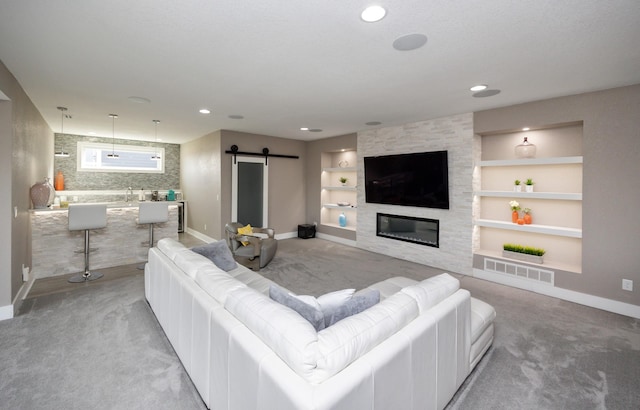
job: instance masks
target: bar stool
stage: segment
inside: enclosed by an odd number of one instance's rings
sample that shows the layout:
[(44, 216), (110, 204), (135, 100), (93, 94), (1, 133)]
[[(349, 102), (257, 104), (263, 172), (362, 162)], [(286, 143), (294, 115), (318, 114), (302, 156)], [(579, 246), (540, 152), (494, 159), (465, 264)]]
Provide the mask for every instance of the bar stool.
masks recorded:
[[(166, 222), (169, 220), (168, 211), (168, 204), (165, 202), (139, 202), (139, 209), (138, 224), (149, 224), (149, 239), (148, 246), (150, 250), (153, 246), (154, 242), (154, 224)], [(139, 265), (137, 269), (144, 270), (146, 262)]]
[(90, 230), (105, 228), (107, 224), (106, 204), (70, 204), (68, 210), (68, 227), (69, 231), (84, 230), (85, 235), (84, 246), (84, 272), (78, 273), (73, 276), (67, 281), (71, 283), (83, 283), (81, 282), (96, 280), (104, 276), (98, 272), (90, 272), (89, 267), (89, 253), (98, 249), (90, 249)]

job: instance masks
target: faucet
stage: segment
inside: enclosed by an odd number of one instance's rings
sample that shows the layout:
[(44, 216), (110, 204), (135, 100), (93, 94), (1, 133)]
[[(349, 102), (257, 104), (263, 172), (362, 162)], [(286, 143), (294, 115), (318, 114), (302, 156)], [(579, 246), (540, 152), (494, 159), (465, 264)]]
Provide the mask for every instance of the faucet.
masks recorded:
[(133, 192), (131, 187), (128, 187), (128, 188), (125, 194), (125, 202), (131, 202), (129, 201), (133, 199)]

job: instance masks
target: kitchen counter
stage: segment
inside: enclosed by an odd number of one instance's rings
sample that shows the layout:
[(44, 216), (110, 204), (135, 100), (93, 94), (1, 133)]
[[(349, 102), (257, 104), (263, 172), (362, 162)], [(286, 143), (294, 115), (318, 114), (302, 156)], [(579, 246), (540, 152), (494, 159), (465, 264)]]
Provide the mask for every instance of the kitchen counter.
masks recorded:
[[(32, 275), (40, 278), (84, 271), (84, 231), (68, 231), (68, 208), (54, 209), (34, 209), (30, 210), (32, 255)], [(107, 202), (107, 227), (91, 231), (90, 247), (99, 249), (90, 255), (90, 270), (98, 270), (102, 268), (139, 263), (147, 259), (148, 245), (141, 242), (148, 241), (149, 228), (147, 224), (137, 225), (138, 211), (138, 202)], [(154, 241), (167, 237), (178, 239), (178, 209), (177, 202), (169, 201), (169, 222), (154, 225)]]

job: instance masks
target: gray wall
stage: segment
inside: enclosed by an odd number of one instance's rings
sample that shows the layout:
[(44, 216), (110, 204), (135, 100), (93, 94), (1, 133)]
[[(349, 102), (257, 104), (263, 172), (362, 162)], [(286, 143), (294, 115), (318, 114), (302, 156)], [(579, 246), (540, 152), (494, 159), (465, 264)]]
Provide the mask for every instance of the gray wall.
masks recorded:
[(235, 144), (239, 147), (239, 151), (250, 152), (262, 152), (263, 147), (269, 148), (271, 154), (292, 155), (297, 155), (300, 159), (278, 158), (269, 158), (268, 162), (269, 170), (269, 201), (268, 226), (276, 230), (276, 234), (292, 232), (297, 232), (297, 225), (305, 222), (306, 197), (304, 188), (306, 179), (304, 164), (307, 160), (305, 142), (269, 136), (222, 130), (221, 135), (221, 225), (220, 236), (225, 224), (231, 220), (231, 191), (232, 156), (223, 152)]
[[(57, 133), (54, 138), (55, 150), (63, 150), (70, 153), (69, 157), (54, 157), (54, 172), (62, 171), (65, 178), (65, 190), (120, 190), (124, 191), (131, 186), (135, 193), (142, 189), (146, 191), (157, 190), (180, 189), (180, 145), (142, 141), (138, 141), (91, 136), (83, 136)], [(77, 172), (77, 143), (80, 141), (86, 142), (111, 143), (122, 145), (151, 146), (164, 148), (165, 173), (93, 172)]]
[[(31, 262), (30, 252), (31, 248), (29, 233), (29, 211), (30, 205), (29, 188), (36, 182), (42, 181), (46, 177), (52, 177), (53, 151), (53, 133), (17, 81), (0, 61), (0, 90), (11, 101), (0, 101), (0, 172), (4, 185), (4, 194), (0, 198), (0, 228), (4, 234), (0, 236), (0, 307), (10, 305), (22, 285), (22, 265), (30, 266)], [(18, 208), (17, 217), (14, 218), (14, 207)]]
[(305, 186), (307, 202), (306, 207), (306, 223), (312, 224), (318, 222), (317, 232), (322, 233), (349, 240), (356, 240), (356, 232), (332, 227), (324, 225), (320, 225), (321, 215), (321, 174), (323, 165), (321, 164), (322, 154), (328, 152), (335, 152), (342, 149), (347, 150), (356, 150), (357, 146), (357, 134), (356, 133), (308, 142), (306, 148), (306, 172), (307, 176)]
[(181, 187), (187, 203), (188, 215), (187, 220), (189, 228), (215, 239), (223, 239), (225, 223), (231, 222), (231, 190), (232, 156), (224, 153), (233, 145), (238, 145), (240, 151), (251, 152), (261, 152), (266, 146), (272, 154), (298, 155), (300, 159), (269, 158), (269, 206), (268, 225), (276, 230), (277, 234), (297, 231), (297, 225), (305, 222), (306, 191), (300, 188), (305, 186), (305, 142), (268, 136), (221, 130), (181, 145)]
[[(626, 87), (559, 98), (478, 112), (474, 116), (474, 128), (477, 135), (499, 130), (515, 130), (525, 126), (533, 127), (554, 124), (583, 121), (583, 229), (582, 274), (560, 276), (556, 278), (555, 286), (640, 306), (640, 256), (638, 241), (640, 237), (640, 220), (637, 209), (640, 198), (640, 85)], [(634, 280), (634, 292), (621, 290), (621, 282), (623, 278)]]
[(182, 144), (180, 153), (181, 157), (181, 185), (184, 197), (187, 202), (187, 224), (189, 228), (216, 239), (222, 239), (221, 233), (224, 225), (221, 225), (221, 203), (220, 199), (221, 187), (221, 179), (220, 175), (221, 169), (220, 146), (221, 132), (217, 131), (193, 141)]

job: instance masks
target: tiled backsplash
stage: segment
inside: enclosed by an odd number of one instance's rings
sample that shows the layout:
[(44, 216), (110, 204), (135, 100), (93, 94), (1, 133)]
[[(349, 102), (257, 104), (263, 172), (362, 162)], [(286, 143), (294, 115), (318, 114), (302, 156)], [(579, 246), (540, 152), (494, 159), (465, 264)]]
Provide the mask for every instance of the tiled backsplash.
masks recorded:
[[(148, 192), (152, 190), (165, 191), (169, 189), (180, 190), (180, 145), (172, 144), (141, 141), (84, 136), (55, 133), (55, 151), (63, 150), (69, 153), (69, 157), (54, 157), (54, 176), (61, 170), (65, 180), (65, 190), (79, 191), (100, 190), (120, 190), (124, 191), (131, 186), (135, 194), (142, 189)], [(77, 145), (78, 141), (94, 142), (124, 145), (149, 146), (159, 146), (164, 148), (165, 164), (165, 172), (161, 174), (151, 173), (105, 172), (77, 172)]]

